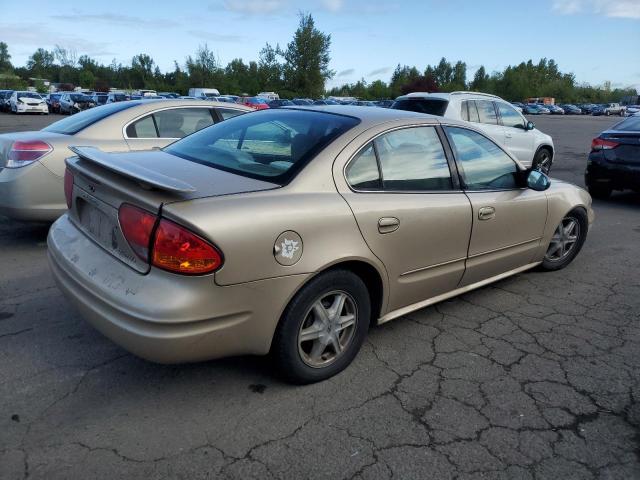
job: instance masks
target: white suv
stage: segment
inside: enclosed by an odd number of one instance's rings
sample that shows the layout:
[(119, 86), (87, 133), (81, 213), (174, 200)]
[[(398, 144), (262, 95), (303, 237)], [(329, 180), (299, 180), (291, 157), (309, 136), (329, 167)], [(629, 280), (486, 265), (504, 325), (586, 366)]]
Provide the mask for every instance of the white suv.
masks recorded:
[(426, 93), (418, 92), (398, 97), (391, 108), (417, 112), (472, 122), (480, 129), (506, 148), (510, 150), (525, 167), (534, 167), (548, 173), (553, 161), (554, 147), (552, 138), (536, 129), (534, 124), (529, 121), (508, 102), (497, 96), (481, 93), (463, 91), (447, 93)]

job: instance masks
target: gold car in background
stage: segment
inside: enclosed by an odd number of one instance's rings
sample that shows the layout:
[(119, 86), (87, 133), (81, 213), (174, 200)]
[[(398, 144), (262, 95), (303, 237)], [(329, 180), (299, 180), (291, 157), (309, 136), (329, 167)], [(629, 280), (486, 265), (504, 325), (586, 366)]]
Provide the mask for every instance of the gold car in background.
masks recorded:
[(239, 116), (202, 130), (159, 151), (107, 154), (95, 148), (75, 147), (76, 157), (67, 160), (65, 190), (69, 211), (53, 224), (48, 237), (50, 263), (59, 286), (94, 326), (123, 347), (144, 358), (163, 363), (195, 361), (233, 355), (271, 353), (284, 377), (301, 384), (325, 379), (344, 369), (356, 357), (369, 327), (534, 267), (552, 271), (568, 265), (581, 249), (593, 218), (590, 195), (574, 185), (550, 179), (537, 170), (526, 170), (508, 153), (470, 124), (410, 112), (362, 107), (339, 106), (269, 110)]

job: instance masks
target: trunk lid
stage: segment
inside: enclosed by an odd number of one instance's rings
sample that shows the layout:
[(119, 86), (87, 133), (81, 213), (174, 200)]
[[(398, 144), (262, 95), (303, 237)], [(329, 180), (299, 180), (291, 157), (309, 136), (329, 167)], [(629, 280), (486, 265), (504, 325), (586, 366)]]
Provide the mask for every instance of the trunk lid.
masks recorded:
[(164, 204), (214, 196), (253, 192), (277, 188), (278, 185), (237, 175), (183, 159), (162, 151), (115, 153), (105, 153), (94, 147), (71, 147), (78, 156), (67, 159), (67, 165), (74, 177), (72, 196), (72, 205), (68, 216), (86, 235), (114, 256), (140, 273), (147, 273), (151, 266), (135, 254), (126, 240), (119, 225), (118, 210), (123, 203), (129, 203), (160, 216)]
[(618, 143), (618, 146), (610, 150), (604, 150), (606, 160), (612, 163), (638, 165), (640, 165), (640, 132), (632, 131), (610, 130), (602, 133), (601, 138)]

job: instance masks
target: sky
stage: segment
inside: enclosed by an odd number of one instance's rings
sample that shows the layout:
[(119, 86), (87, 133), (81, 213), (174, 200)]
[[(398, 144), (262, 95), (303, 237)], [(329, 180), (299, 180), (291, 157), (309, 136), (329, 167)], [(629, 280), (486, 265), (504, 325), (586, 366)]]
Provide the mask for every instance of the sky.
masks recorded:
[(331, 34), (331, 68), (335, 73), (327, 87), (358, 81), (388, 80), (397, 64), (417, 66), (420, 70), (444, 57), (453, 62), (460, 60), (466, 62), (468, 80), (481, 64), (490, 72), (531, 59), (553, 58), (563, 72), (574, 72), (577, 81), (598, 85), (610, 80), (613, 87), (640, 86), (640, 0), (406, 0), (221, 0), (186, 2), (159, 0), (82, 0), (29, 1), (0, 0), (0, 40), (8, 44), (13, 64), (21, 67), (38, 47), (52, 49), (57, 45), (75, 50), (78, 55), (86, 54), (103, 63), (129, 63), (135, 54), (144, 53), (151, 55), (162, 71), (173, 70), (174, 59), (183, 66), (185, 58), (206, 43), (224, 66), (234, 58), (257, 60), (259, 51), (267, 42), (285, 47), (297, 27), (299, 11), (311, 12), (320, 31)]

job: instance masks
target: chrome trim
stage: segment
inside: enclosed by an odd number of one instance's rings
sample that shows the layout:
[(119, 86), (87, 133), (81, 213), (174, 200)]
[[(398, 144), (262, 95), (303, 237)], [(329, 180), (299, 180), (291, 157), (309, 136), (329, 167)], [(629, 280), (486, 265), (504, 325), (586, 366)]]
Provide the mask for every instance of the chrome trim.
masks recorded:
[(386, 314), (378, 319), (377, 324), (379, 325), (412, 312), (470, 291), (484, 286), (530, 269), (542, 263), (543, 262), (534, 262), (486, 279), (451, 291), (408, 306), (397, 309)]
[(491, 250), (467, 256), (468, 259), (476, 258), (485, 255), (494, 253), (508, 249), (535, 242), (539, 242), (542, 238), (542, 237), (532, 239), (528, 240), (514, 244), (505, 246)]
[(460, 257), (462, 258), (455, 259), (428, 266), (419, 268), (402, 273), (399, 277), (401, 277), (409, 275), (423, 271), (444, 266), (462, 261), (466, 261), (467, 257)]

